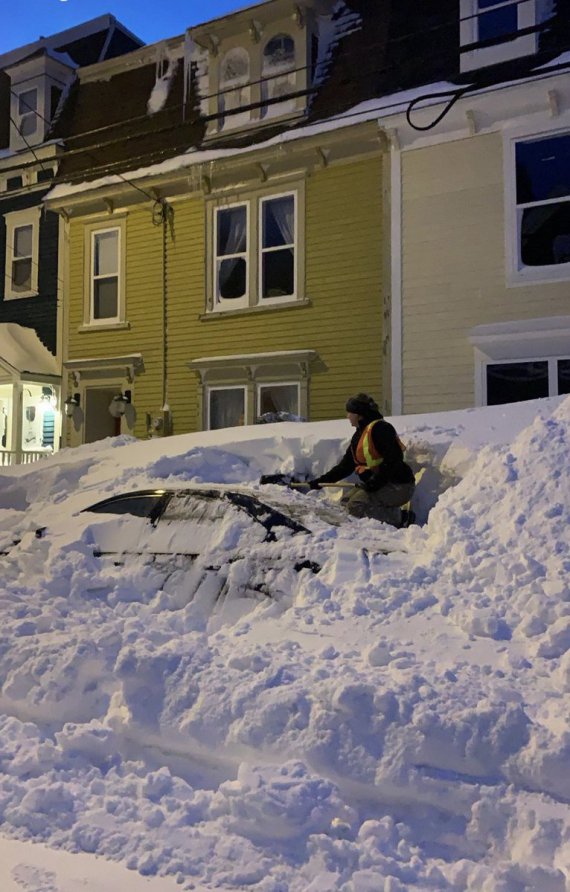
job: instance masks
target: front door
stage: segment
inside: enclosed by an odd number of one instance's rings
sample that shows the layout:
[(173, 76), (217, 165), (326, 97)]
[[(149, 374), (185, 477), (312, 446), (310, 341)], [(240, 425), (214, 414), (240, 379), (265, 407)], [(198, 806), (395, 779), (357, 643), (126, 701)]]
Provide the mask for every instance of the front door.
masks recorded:
[(87, 388), (85, 392), (85, 410), (84, 443), (90, 443), (102, 439), (120, 434), (121, 430), (121, 419), (112, 417), (109, 411), (109, 406), (114, 396), (121, 391), (121, 386), (117, 385), (111, 389), (107, 388)]

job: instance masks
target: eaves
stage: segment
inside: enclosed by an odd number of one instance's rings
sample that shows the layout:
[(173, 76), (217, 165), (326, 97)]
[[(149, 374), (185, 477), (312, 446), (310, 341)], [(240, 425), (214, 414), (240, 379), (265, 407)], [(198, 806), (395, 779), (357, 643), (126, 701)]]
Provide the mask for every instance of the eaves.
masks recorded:
[(293, 139), (284, 140), (277, 138), (264, 143), (239, 149), (209, 149), (188, 153), (140, 171), (112, 174), (92, 182), (55, 188), (44, 199), (45, 208), (56, 211), (67, 217), (102, 212), (112, 213), (116, 209), (141, 203), (168, 200), (195, 194), (205, 195), (222, 193), (240, 186), (250, 186), (274, 183), (293, 174), (301, 174), (377, 154), (383, 151), (384, 141), (375, 120), (366, 120), (329, 130), (299, 129)]

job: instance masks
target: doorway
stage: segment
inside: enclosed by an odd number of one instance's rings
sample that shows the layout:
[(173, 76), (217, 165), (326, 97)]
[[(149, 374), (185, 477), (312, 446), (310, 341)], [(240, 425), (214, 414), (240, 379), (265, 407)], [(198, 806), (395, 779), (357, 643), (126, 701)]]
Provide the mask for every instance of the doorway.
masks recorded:
[(85, 392), (85, 410), (84, 443), (91, 443), (109, 437), (118, 436), (121, 432), (121, 418), (112, 417), (108, 408), (114, 396), (121, 391), (121, 387), (118, 385), (112, 388), (87, 388)]

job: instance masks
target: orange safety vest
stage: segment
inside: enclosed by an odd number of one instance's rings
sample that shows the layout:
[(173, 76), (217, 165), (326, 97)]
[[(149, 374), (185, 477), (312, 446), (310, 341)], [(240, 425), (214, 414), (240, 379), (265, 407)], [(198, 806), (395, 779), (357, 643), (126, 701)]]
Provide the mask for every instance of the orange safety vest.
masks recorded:
[[(383, 463), (383, 458), (378, 451), (374, 443), (372, 436), (372, 429), (377, 422), (382, 419), (377, 419), (367, 425), (364, 430), (357, 445), (354, 456), (356, 466), (355, 470), (359, 475), (368, 470), (376, 468)], [(399, 437), (396, 437), (397, 441), (401, 448), (403, 453), (405, 448)]]

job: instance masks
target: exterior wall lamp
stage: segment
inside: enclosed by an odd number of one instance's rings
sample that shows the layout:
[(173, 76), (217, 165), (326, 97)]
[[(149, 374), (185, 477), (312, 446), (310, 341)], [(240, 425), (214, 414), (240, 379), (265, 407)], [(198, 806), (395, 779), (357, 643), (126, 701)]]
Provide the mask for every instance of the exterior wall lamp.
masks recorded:
[(125, 390), (125, 391), (114, 396), (108, 408), (111, 415), (115, 418), (119, 418), (125, 415), (127, 409), (131, 404), (131, 390)]
[(65, 413), (68, 418), (73, 418), (76, 410), (80, 405), (80, 393), (75, 393), (66, 399), (64, 404), (65, 408)]

